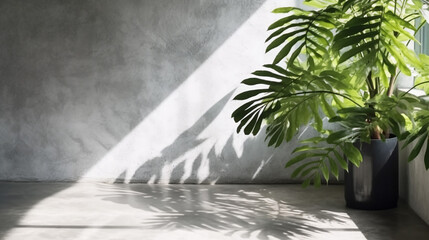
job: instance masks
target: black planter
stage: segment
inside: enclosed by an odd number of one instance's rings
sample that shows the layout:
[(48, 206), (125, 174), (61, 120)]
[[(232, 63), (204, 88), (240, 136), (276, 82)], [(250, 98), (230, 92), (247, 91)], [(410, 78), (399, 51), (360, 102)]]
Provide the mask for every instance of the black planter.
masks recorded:
[(384, 142), (380, 140), (371, 140), (371, 144), (365, 143), (354, 143), (362, 152), (363, 160), (359, 168), (355, 166), (349, 161), (348, 165), (349, 173), (345, 172), (344, 180), (345, 182), (345, 198), (347, 207), (358, 209), (375, 210), (394, 208), (397, 206), (398, 196), (398, 142), (396, 136), (388, 139)]

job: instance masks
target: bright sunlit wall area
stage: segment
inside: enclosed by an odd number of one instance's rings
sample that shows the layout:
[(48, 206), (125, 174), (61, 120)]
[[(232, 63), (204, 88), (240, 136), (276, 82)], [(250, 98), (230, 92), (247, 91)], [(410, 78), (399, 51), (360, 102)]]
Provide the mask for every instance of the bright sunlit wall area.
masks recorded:
[[(298, 134), (295, 140), (278, 148), (267, 147), (263, 135), (251, 136), (236, 133), (236, 126), (230, 114), (240, 104), (231, 100), (238, 91), (240, 81), (271, 58), (264, 54), (267, 26), (277, 17), (269, 12), (280, 5), (301, 6), (301, 1), (263, 0), (212, 0), (72, 1), (45, 0), (41, 1), (6, 1), (0, 1), (0, 127), (0, 181), (35, 182), (72, 182), (65, 185), (51, 186), (49, 190), (36, 187), (38, 194), (18, 207), (25, 212), (29, 211), (26, 218), (7, 218), (8, 227), (19, 223), (22, 228), (44, 225), (32, 217), (53, 206), (48, 215), (53, 216), (63, 202), (57, 202), (79, 193), (73, 186), (75, 182), (108, 183), (195, 183), (199, 184), (278, 183), (291, 183), (295, 181), (290, 176), (293, 169), (285, 169), (284, 165), (301, 138), (313, 135), (311, 127)], [(199, 201), (205, 211), (220, 211), (229, 216), (236, 215), (229, 199), (244, 199), (240, 206), (244, 209), (250, 208), (256, 201), (264, 204), (246, 217), (261, 216), (261, 211), (267, 210), (274, 215), (280, 212), (280, 205), (287, 208), (286, 215), (295, 199), (283, 200), (274, 193), (282, 188), (274, 187), (257, 194), (256, 189), (237, 192), (233, 188), (222, 191), (171, 189), (180, 193), (174, 197), (188, 196)], [(98, 193), (94, 208), (111, 208), (113, 203), (120, 203), (118, 195), (140, 196), (143, 200), (147, 191), (153, 191), (159, 195), (150, 196), (139, 205), (148, 203), (141, 212), (162, 215), (156, 208), (166, 211), (177, 203), (169, 199), (171, 205), (161, 206), (160, 199), (168, 199), (169, 191), (157, 189), (141, 190), (133, 187), (123, 192), (114, 185), (104, 185), (103, 190), (85, 189), (82, 194), (88, 197)], [(411, 181), (428, 182), (428, 175), (417, 160), (409, 166), (403, 166), (402, 193), (416, 211), (422, 211), (421, 217), (429, 221), (427, 205), (416, 204), (427, 202), (428, 189)], [(298, 220), (321, 223), (319, 229), (333, 226), (334, 231), (354, 232), (358, 239), (365, 239), (350, 216), (337, 209), (325, 211), (318, 215), (300, 210), (298, 203), (293, 211)], [(299, 221), (290, 223), (283, 216), (275, 222), (281, 224), (278, 230), (293, 225), (295, 230), (308, 231)], [(225, 227), (221, 215), (214, 219), (217, 227)], [(48, 224), (62, 226), (53, 217)], [(0, 233), (0, 239), (7, 236), (9, 229)], [(294, 194), (301, 196), (303, 190), (298, 187)], [(210, 199), (218, 199), (211, 205), (204, 205)], [(246, 228), (252, 225), (241, 223), (237, 228)], [(27, 191), (17, 186), (16, 191), (21, 194)], [(91, 234), (79, 239), (91, 239)], [(125, 212), (135, 210), (126, 206)], [(103, 216), (105, 225), (109, 216)]]

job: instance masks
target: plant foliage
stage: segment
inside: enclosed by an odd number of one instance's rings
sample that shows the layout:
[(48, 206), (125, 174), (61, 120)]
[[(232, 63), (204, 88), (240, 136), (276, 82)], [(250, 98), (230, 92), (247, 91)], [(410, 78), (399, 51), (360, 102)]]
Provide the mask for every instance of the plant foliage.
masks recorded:
[[(273, 62), (254, 72), (252, 77), (242, 81), (249, 89), (238, 94), (235, 99), (245, 102), (233, 112), (232, 116), (238, 124), (237, 131), (255, 135), (262, 129), (261, 125), (266, 124), (266, 140), (269, 146), (277, 147), (284, 142), (288, 142), (299, 132), (301, 127), (310, 125), (321, 134), (317, 137), (303, 140), (302, 145), (294, 150), (294, 156), (287, 162), (286, 167), (296, 166), (292, 176), (304, 179), (304, 187), (313, 182), (317, 187), (323, 177), (327, 183), (331, 175), (338, 179), (339, 169), (349, 170), (343, 155), (357, 167), (363, 159), (354, 143), (358, 141), (368, 142), (372, 139), (384, 139), (392, 133), (405, 142), (403, 147), (415, 142), (409, 157), (409, 161), (414, 160), (423, 148), (429, 135), (429, 108), (426, 98), (429, 93), (429, 56), (422, 54), (418, 55), (408, 47), (409, 43), (420, 44), (414, 37), (425, 22), (417, 26), (415, 20), (421, 17), (422, 2), (418, 0), (409, 1), (405, 0), (313, 0), (305, 2), (313, 8), (309, 10), (293, 7), (276, 8), (273, 13), (282, 14), (280, 18), (269, 26), (270, 35), (267, 39), (267, 51), (277, 51)], [(407, 92), (401, 92), (395, 88), (399, 73), (416, 78), (414, 88), (420, 88), (426, 92), (426, 96), (417, 97)], [(340, 128), (335, 130), (329, 129), (323, 119), (337, 124)], [(429, 169), (429, 151), (426, 151), (424, 158), (426, 169)]]

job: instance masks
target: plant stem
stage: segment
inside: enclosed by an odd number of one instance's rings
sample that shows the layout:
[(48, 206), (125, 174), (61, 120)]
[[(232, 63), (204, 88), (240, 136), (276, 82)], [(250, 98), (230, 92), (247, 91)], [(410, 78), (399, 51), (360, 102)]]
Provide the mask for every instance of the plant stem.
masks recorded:
[(378, 86), (374, 86), (374, 84), (372, 76), (372, 71), (370, 71), (367, 77), (367, 82), (370, 95), (370, 98), (374, 98), (377, 94), (378, 90)]
[(429, 81), (424, 81), (426, 82), (422, 82), (420, 83), (415, 85), (407, 91), (400, 96), (400, 98), (401, 98), (407, 94), (412, 90), (416, 88), (417, 86), (422, 85), (428, 83), (429, 83)]
[(390, 97), (393, 95), (394, 86), (396, 81), (396, 77), (395, 76), (396, 74), (392, 75), (391, 75), (389, 83), (389, 86), (387, 92), (387, 96)]
[(319, 91), (301, 92), (290, 94), (284, 95), (281, 97), (287, 97), (299, 95), (304, 94), (309, 94), (326, 93), (336, 95), (343, 97), (347, 99), (355, 104), (360, 107), (362, 107), (362, 105), (361, 105), (355, 101), (350, 97), (347, 97), (349, 96), (343, 94), (330, 91), (321, 90)]
[[(370, 93), (371, 96), (375, 88), (374, 87), (371, 77), (371, 72), (370, 72), (367, 77), (366, 80), (366, 84), (367, 82), (368, 89)], [(373, 97), (372, 95), (371, 98)]]
[[(379, 79), (377, 78), (373, 79), (372, 76), (372, 71), (370, 71), (368, 75), (366, 80), (368, 87), (368, 88), (370, 95), (370, 100), (378, 95), (379, 87)], [(370, 134), (372, 139), (381, 139), (381, 133), (382, 131), (378, 126), (370, 130)], [(374, 122), (373, 121), (373, 119), (376, 118), (375, 112), (367, 115), (367, 119), (368, 123)], [(375, 104), (369, 104), (368, 108), (375, 109)], [(374, 85), (374, 81), (372, 80), (375, 80), (375, 87)]]

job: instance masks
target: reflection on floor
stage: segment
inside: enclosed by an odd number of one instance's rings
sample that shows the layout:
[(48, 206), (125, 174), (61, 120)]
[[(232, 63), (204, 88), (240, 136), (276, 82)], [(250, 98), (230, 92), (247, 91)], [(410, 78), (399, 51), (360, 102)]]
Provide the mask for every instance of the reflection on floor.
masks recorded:
[(0, 239), (29, 239), (33, 240), (46, 239), (184, 239), (352, 239), (429, 239), (429, 227), (421, 220), (403, 203), (395, 210), (375, 211), (361, 211), (348, 209), (344, 207), (343, 186), (326, 186), (319, 189), (303, 189), (298, 185), (192, 185), (96, 184), (83, 183), (75, 184), (43, 183), (0, 183)]

